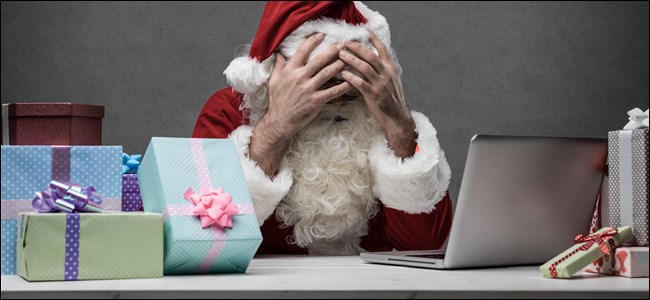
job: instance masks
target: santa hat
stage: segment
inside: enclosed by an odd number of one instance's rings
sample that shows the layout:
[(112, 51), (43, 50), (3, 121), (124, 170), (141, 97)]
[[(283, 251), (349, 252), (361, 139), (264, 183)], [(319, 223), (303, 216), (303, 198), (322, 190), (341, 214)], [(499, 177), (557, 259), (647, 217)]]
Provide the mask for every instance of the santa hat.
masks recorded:
[(389, 27), (385, 18), (377, 12), (370, 10), (362, 2), (340, 1), (321, 1), (317, 2), (307, 1), (269, 1), (266, 5), (259, 26), (248, 55), (236, 58), (231, 63), (224, 72), (229, 83), (235, 91), (246, 94), (256, 93), (267, 81), (274, 65), (274, 52), (279, 50), (286, 58), (292, 57), (298, 47), (311, 35), (317, 32), (325, 34), (325, 39), (311, 54), (310, 59), (331, 44), (337, 42), (355, 40), (370, 46), (369, 40), (369, 30), (374, 32), (381, 41), (390, 49), (390, 36)]

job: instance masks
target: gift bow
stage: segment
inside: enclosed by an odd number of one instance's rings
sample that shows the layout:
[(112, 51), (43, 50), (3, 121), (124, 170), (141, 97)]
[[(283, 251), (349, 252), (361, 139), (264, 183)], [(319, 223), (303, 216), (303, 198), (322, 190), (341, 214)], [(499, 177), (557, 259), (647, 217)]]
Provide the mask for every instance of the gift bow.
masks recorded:
[(63, 211), (64, 212), (102, 212), (103, 210), (100, 206), (102, 202), (101, 194), (97, 193), (93, 186), (83, 187), (77, 185), (64, 183), (52, 180), (49, 185), (41, 192), (35, 192), (35, 197), (32, 202), (32, 207), (42, 213)]
[(611, 239), (618, 234), (618, 228), (611, 228), (599, 234), (595, 234), (587, 236), (580, 234), (574, 239), (574, 243), (585, 243), (576, 250), (581, 251), (585, 251), (589, 249), (596, 243), (604, 254), (610, 255), (610, 248), (607, 243), (607, 241), (611, 243)]
[(215, 189), (201, 189), (201, 193), (197, 194), (190, 188), (185, 192), (184, 197), (189, 201), (193, 203), (195, 207), (192, 211), (193, 214), (200, 217), (202, 229), (214, 224), (216, 224), (222, 228), (232, 228), (232, 216), (238, 214), (238, 209), (232, 202), (232, 196), (224, 192), (223, 187)]
[(649, 112), (648, 108), (644, 113), (640, 108), (635, 108), (627, 112), (629, 116), (629, 121), (624, 127), (625, 130), (645, 128), (649, 128), (649, 123), (648, 118)]
[(142, 159), (142, 155), (129, 155), (123, 152), (122, 157), (122, 174), (133, 173), (137, 173)]

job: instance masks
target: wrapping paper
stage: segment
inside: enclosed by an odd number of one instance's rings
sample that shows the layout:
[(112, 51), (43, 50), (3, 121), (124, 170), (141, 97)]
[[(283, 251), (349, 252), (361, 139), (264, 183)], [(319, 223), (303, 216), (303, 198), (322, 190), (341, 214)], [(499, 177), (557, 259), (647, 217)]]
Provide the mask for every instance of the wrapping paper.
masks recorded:
[(122, 174), (122, 211), (142, 211), (143, 209), (142, 201), (137, 174)]
[(603, 228), (594, 234), (587, 237), (581, 235), (577, 236), (575, 242), (578, 243), (550, 260), (539, 268), (544, 278), (570, 278), (572, 275), (581, 270), (592, 262), (606, 254), (613, 252), (614, 247), (621, 245), (624, 242), (632, 238), (632, 231), (630, 226), (618, 228)]
[(55, 213), (40, 214), (36, 213), (20, 213), (17, 254), (18, 264), (17, 274), (29, 281), (39, 281), (107, 279), (152, 278), (162, 277), (163, 237), (162, 214), (109, 212), (107, 213), (85, 213), (77, 214)]
[(603, 214), (603, 226), (616, 227), (629, 225), (633, 227), (634, 237), (631, 243), (638, 246), (648, 246), (648, 128), (643, 129), (623, 130), (609, 132), (609, 151), (608, 155), (609, 173), (609, 199), (602, 204)]
[(620, 247), (615, 250), (614, 255), (605, 255), (585, 267), (583, 271), (594, 273), (598, 273), (632, 278), (649, 277), (649, 247)]
[(86, 186), (94, 186), (103, 198), (103, 207), (107, 210), (121, 210), (121, 146), (1, 146), (1, 165), (2, 189), (1, 193), (2, 229), (1, 243), (2, 259), (1, 275), (8, 275), (15, 274), (16, 244), (17, 213), (33, 211), (31, 200), (35, 197), (35, 192), (40, 192), (53, 180), (76, 183)]
[[(145, 211), (163, 213), (165, 217), (165, 274), (226, 273), (245, 272), (249, 264), (262, 241), (262, 237), (233, 140), (220, 139), (152, 138), (138, 172), (143, 203)], [(206, 211), (220, 221), (203, 228), (209, 223), (206, 219)], [(237, 212), (231, 215), (223, 213), (232, 209)], [(221, 200), (225, 201), (222, 208), (217, 207)], [(219, 224), (231, 224), (223, 227)]]

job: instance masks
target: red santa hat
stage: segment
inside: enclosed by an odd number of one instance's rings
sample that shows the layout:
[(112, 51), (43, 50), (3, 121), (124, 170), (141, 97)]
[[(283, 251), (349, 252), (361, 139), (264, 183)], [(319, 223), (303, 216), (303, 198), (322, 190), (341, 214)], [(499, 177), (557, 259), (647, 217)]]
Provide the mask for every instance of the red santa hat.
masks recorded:
[(277, 2), (269, 1), (266, 5), (259, 26), (248, 55), (236, 58), (231, 63), (224, 72), (229, 83), (235, 91), (246, 94), (256, 93), (265, 84), (270, 76), (274, 63), (274, 52), (279, 51), (287, 58), (292, 57), (296, 50), (308, 37), (317, 32), (325, 33), (325, 39), (311, 54), (310, 59), (332, 43), (346, 41), (355, 40), (370, 46), (368, 39), (369, 31), (373, 31), (384, 44), (390, 49), (390, 36), (389, 27), (385, 18), (377, 12), (368, 9), (363, 3), (356, 1), (281, 1)]

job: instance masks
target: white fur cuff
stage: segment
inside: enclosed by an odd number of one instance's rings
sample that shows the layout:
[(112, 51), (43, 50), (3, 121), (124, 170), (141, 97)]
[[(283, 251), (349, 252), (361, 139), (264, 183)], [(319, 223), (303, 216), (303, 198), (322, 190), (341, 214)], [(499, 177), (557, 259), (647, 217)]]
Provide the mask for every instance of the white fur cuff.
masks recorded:
[(417, 112), (412, 112), (412, 116), (415, 122), (418, 135), (417, 143), (420, 151), (412, 157), (403, 159), (396, 157), (393, 150), (389, 148), (385, 137), (378, 138), (372, 147), (369, 155), (375, 178), (373, 189), (374, 196), (378, 198), (388, 207), (404, 211), (411, 214), (429, 212), (433, 210), (435, 206), (445, 195), (451, 178), (451, 171), (447, 161), (436, 136), (437, 132), (426, 116)]
[(274, 211), (276, 207), (289, 191), (292, 185), (293, 179), (291, 170), (287, 167), (284, 158), (279, 168), (277, 175), (273, 180), (266, 175), (256, 162), (248, 158), (250, 139), (252, 135), (253, 127), (242, 125), (232, 132), (230, 136), (234, 141), (239, 154), (241, 164), (258, 220), (260, 227), (264, 222)]

